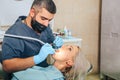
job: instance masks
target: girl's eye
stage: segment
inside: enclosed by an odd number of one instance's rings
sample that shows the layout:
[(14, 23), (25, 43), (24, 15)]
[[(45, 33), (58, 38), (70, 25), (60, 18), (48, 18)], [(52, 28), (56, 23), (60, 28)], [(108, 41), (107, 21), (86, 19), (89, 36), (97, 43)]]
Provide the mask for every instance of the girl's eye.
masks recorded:
[(68, 48), (70, 52), (72, 49), (72, 48)]

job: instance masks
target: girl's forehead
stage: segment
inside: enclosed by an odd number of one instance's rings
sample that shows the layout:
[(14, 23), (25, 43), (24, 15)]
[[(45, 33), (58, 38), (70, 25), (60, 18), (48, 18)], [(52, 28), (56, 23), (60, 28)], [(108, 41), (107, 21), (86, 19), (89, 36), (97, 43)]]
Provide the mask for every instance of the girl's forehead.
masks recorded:
[(62, 48), (69, 49), (73, 49), (71, 50), (78, 48), (80, 48), (76, 45), (63, 45)]
[(74, 53), (78, 52), (79, 51), (79, 47), (75, 45), (63, 45), (62, 48), (64, 51), (68, 51)]
[(73, 47), (72, 45), (63, 45), (62, 48), (66, 48), (67, 49)]

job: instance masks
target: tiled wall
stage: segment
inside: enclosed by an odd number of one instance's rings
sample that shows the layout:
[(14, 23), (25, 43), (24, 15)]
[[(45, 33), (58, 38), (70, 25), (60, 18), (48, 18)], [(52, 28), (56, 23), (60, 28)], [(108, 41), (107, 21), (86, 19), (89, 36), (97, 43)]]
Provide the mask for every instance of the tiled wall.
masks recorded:
[(58, 28), (63, 30), (64, 26), (68, 26), (66, 27), (71, 30), (73, 36), (82, 38), (83, 39), (82, 44), (82, 50), (83, 52), (91, 63), (93, 64), (94, 68), (93, 72), (95, 73), (99, 71), (98, 60), (99, 62), (98, 54), (99, 56), (99, 49), (98, 45), (99, 41), (99, 22), (100, 4), (100, 0), (54, 0), (56, 4), (57, 8), (57, 13), (55, 17), (54, 24), (55, 22), (53, 30), (55, 30), (55, 32)]

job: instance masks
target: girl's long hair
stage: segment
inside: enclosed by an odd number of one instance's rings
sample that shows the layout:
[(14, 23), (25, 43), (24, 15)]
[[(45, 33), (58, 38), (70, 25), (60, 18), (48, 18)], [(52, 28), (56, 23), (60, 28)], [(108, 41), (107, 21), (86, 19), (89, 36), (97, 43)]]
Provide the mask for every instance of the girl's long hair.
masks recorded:
[(71, 67), (65, 69), (67, 70), (63, 73), (65, 77), (65, 80), (84, 80), (91, 65), (90, 64), (83, 54), (82, 54), (80, 50), (79, 51), (79, 52), (76, 56), (74, 60), (74, 65)]

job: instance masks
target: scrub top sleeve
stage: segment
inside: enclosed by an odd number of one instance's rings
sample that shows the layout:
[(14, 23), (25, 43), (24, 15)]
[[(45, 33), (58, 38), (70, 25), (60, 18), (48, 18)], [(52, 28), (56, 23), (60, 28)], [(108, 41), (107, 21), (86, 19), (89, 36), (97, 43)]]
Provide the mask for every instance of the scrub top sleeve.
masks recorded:
[(7, 38), (6, 36), (5, 40), (2, 45), (2, 60), (14, 58), (20, 57), (20, 53), (23, 51), (24, 47), (21, 43), (20, 40), (11, 38)]

